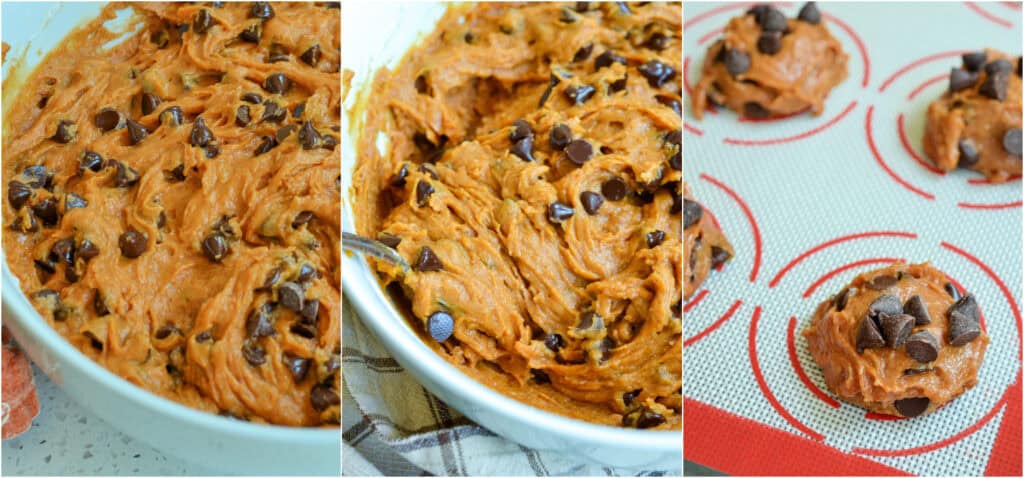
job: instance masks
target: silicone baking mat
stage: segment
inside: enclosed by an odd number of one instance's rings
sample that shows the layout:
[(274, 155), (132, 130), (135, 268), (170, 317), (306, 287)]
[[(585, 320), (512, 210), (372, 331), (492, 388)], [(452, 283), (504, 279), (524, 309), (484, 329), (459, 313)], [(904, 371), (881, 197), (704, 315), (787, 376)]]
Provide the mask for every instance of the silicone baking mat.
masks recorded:
[[(756, 121), (742, 120), (724, 109), (695, 120), (689, 100), (685, 104), (684, 178), (736, 248), (736, 257), (719, 272), (715, 272), (684, 306), (685, 458), (732, 474), (830, 474), (1021, 475), (1021, 374), (1022, 192), (1020, 179), (996, 186), (965, 170), (942, 175), (930, 168), (921, 146), (927, 104), (946, 90), (950, 68), (959, 65), (962, 52), (990, 47), (1021, 55), (1021, 3), (955, 3), (820, 3), (825, 23), (849, 55), (847, 79), (830, 94), (823, 114)], [(978, 298), (991, 341), (976, 387), (934, 414), (909, 420), (875, 415), (839, 401), (828, 391), (800, 333), (818, 305), (859, 273), (898, 260), (929, 261)], [(684, 9), (684, 62), (687, 90), (698, 81), (706, 50), (730, 18), (749, 8), (749, 3), (687, 3)], [(803, 3), (775, 4), (793, 18)]]

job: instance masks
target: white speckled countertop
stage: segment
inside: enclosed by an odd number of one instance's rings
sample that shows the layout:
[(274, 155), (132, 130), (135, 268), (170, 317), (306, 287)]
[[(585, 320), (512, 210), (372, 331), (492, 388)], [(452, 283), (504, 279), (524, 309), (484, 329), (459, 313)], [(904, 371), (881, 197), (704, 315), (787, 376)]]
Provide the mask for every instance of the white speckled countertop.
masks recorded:
[(16, 437), (2, 442), (2, 476), (43, 475), (209, 475), (213, 472), (164, 454), (148, 445), (133, 439), (108, 425), (81, 407), (44, 375), (33, 367), (40, 405), (40, 415), (34, 420), (31, 429)]

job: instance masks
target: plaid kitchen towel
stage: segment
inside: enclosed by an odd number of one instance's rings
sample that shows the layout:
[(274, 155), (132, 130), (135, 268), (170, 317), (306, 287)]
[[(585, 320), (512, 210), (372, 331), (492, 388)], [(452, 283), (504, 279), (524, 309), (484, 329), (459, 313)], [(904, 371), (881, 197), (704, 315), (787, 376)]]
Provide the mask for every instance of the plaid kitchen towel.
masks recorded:
[(2, 439), (11, 438), (27, 430), (31, 425), (32, 421), (39, 413), (40, 409), (30, 363), (26, 355), (14, 343), (5, 327), (2, 331), (2, 361), (0, 365), (2, 369)]
[(391, 475), (504, 476), (681, 476), (681, 469), (640, 471), (615, 469), (578, 461), (560, 454), (530, 449), (505, 439), (474, 423), (432, 395), (397, 363), (364, 325), (346, 300), (343, 305), (343, 476)]

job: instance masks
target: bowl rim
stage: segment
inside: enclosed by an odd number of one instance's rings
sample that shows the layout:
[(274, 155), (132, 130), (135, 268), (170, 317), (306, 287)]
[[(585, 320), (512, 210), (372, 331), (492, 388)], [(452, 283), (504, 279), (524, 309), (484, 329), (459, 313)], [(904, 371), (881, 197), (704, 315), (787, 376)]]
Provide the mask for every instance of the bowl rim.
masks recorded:
[[(272, 424), (255, 423), (234, 419), (195, 409), (166, 398), (132, 383), (117, 375), (86, 356), (69, 342), (47, 323), (29, 302), (16, 276), (10, 271), (5, 252), (0, 251), (0, 259), (2, 263), (2, 301), (11, 315), (4, 314), (3, 321), (10, 320), (16, 323), (48, 352), (56, 357), (60, 368), (71, 367), (94, 382), (146, 411), (170, 417), (194, 427), (237, 436), (264, 439), (270, 438), (276, 441), (299, 442), (323, 446), (336, 444), (341, 434), (340, 427), (296, 427)], [(45, 373), (44, 367), (36, 366)], [(57, 383), (62, 389), (64, 384)], [(83, 404), (83, 408), (90, 408)]]
[(348, 300), (358, 312), (358, 319), (372, 331), (375, 337), (393, 356), (402, 356), (409, 367), (431, 377), (450, 393), (458, 396), (477, 407), (487, 409), (507, 420), (525, 423), (535, 430), (570, 436), (577, 440), (607, 444), (627, 442), (632, 446), (647, 448), (660, 453), (680, 451), (682, 444), (682, 430), (644, 430), (598, 424), (564, 416), (529, 405), (507, 396), (479, 382), (457, 368), (424, 344), (403, 315), (385, 296), (366, 260), (361, 254), (343, 255), (343, 292)]

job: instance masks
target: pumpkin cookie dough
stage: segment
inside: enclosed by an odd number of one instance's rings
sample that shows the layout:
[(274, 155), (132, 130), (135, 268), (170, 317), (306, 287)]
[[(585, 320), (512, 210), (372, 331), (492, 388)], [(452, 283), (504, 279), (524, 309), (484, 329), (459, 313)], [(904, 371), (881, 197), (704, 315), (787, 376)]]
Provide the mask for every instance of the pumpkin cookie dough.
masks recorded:
[[(394, 247), (414, 267), (402, 277), (385, 264), (375, 264), (388, 281), (399, 282), (426, 343), (467, 374), (502, 393), (542, 409), (597, 423), (640, 428), (680, 429), (681, 423), (681, 159), (680, 62), (681, 10), (679, 4), (577, 3), (484, 4), (449, 11), (420, 45), (409, 52), (395, 71), (378, 71), (366, 107), (352, 184), (358, 232)], [(385, 153), (375, 147), (380, 133), (390, 141)]]
[(814, 360), (821, 366), (827, 387), (843, 400), (877, 413), (911, 417), (933, 412), (975, 385), (989, 339), (980, 324), (980, 309), (972, 294), (961, 295), (955, 286), (940, 272), (926, 263), (910, 265), (898, 263), (891, 266), (861, 274), (837, 294), (819, 306), (808, 328), (803, 332)]
[(718, 227), (704, 211), (703, 207), (692, 198), (688, 187), (684, 186), (684, 258), (686, 267), (684, 271), (684, 298), (688, 299), (700, 286), (710, 273), (711, 269), (718, 267), (731, 259), (734, 253), (732, 246)]
[[(8, 264), (43, 319), (88, 357), (140, 387), (195, 408), (257, 422), (301, 426), (337, 424), (340, 416), (340, 151), (336, 150), (340, 125), (340, 16), (337, 9), (311, 3), (223, 3), (207, 4), (165, 3), (111, 4), (95, 20), (70, 35), (38, 67), (10, 103), (3, 134), (4, 222), (3, 246)], [(122, 8), (133, 8), (135, 33), (105, 49), (118, 35), (102, 26)]]
[(694, 89), (693, 102), (694, 114), (699, 120), (710, 105), (723, 105), (746, 117), (757, 118), (788, 115), (808, 110), (815, 115), (821, 115), (828, 92), (846, 78), (848, 57), (837, 40), (828, 31), (814, 2), (808, 2), (795, 19), (787, 19), (781, 11), (770, 5), (757, 5), (743, 15), (731, 19), (723, 31), (722, 38), (709, 47), (703, 66), (701, 79)]
[(1014, 58), (995, 50), (988, 49), (962, 55), (962, 66), (951, 69), (948, 91), (929, 105), (924, 141), (925, 152), (940, 170), (949, 171), (959, 167), (980, 172), (991, 182), (1003, 182), (1014, 176), (1020, 176), (1022, 169), (1022, 149), (1021, 56)]

